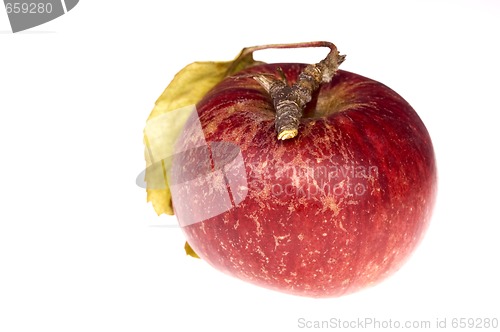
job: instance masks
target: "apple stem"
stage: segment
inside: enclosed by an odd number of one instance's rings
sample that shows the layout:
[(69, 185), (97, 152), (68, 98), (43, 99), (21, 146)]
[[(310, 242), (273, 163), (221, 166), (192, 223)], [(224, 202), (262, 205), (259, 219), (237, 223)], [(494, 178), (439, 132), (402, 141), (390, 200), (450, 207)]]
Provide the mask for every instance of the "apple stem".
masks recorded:
[(340, 55), (335, 45), (329, 42), (312, 42), (310, 43), (282, 44), (259, 46), (245, 49), (251, 52), (262, 49), (271, 48), (291, 48), (314, 47), (327, 47), (331, 49), (326, 58), (318, 63), (307, 65), (300, 74), (296, 83), (290, 86), (285, 79), (278, 79), (274, 76), (261, 74), (253, 77), (271, 96), (276, 113), (275, 124), (278, 140), (285, 140), (297, 136), (299, 124), (306, 104), (312, 99), (312, 95), (319, 87), (321, 83), (329, 83), (337, 71), (339, 66), (345, 60), (345, 55)]

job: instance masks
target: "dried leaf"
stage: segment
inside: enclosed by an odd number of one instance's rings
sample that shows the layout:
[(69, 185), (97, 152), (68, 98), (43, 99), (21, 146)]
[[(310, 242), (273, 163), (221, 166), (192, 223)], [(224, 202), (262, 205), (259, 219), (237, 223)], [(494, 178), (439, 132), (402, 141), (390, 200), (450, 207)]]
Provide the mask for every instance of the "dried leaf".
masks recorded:
[(223, 62), (195, 62), (187, 66), (177, 73), (172, 81), (157, 100), (153, 109), (148, 118), (144, 133), (145, 154), (146, 164), (145, 181), (147, 185), (147, 201), (151, 202), (157, 214), (174, 214), (171, 195), (166, 174), (169, 168), (169, 156), (173, 155), (174, 144), (195, 104), (211, 89), (224, 78), (246, 68), (258, 64), (252, 57), (252, 52), (244, 49), (233, 61)]
[(187, 241), (186, 240), (184, 248), (186, 253), (186, 255), (196, 258), (200, 258), (196, 253), (191, 247)]

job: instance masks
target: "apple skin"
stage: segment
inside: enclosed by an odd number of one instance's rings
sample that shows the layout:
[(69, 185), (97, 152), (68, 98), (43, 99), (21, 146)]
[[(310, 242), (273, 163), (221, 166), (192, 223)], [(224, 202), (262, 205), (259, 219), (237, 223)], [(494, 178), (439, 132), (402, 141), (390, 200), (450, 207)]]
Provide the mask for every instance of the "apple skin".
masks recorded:
[(335, 297), (354, 292), (382, 281), (401, 267), (421, 240), (428, 226), (435, 200), (437, 181), (435, 159), (431, 138), (419, 116), (403, 98), (383, 84), (350, 72), (339, 70), (330, 83), (321, 85), (306, 108), (296, 139), (277, 141), (274, 125), (274, 111), (270, 97), (251, 76), (264, 73), (279, 76), (279, 67), (291, 85), (305, 66), (301, 64), (268, 64), (253, 67), (225, 79), (212, 89), (197, 105), (197, 110), (189, 119), (178, 141), (170, 172), (175, 212), (190, 245), (201, 258), (217, 269), (242, 280), (264, 287), (291, 294), (312, 297)]

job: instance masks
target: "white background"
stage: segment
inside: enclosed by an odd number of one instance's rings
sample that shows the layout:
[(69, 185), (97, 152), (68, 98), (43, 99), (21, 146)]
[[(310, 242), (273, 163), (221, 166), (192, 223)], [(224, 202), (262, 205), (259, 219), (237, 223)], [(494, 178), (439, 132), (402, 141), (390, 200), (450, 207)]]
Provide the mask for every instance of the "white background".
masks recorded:
[[(22, 33), (12, 34), (5, 11), (0, 11), (0, 331), (203, 331), (215, 328), (219, 331), (299, 331), (298, 319), (317, 320), (370, 318), (402, 321), (447, 319), (448, 328), (453, 318), (500, 318), (499, 263), (499, 176), (498, 161), (500, 49), (500, 1), (369, 1), (291, 1), (283, 2), (261, 1), (231, 2), (207, 1), (81, 1), (71, 12), (53, 21)], [(426, 124), (434, 141), (439, 169), (439, 197), (430, 229), (410, 261), (394, 276), (377, 286), (346, 297), (319, 300), (290, 296), (249, 285), (218, 272), (201, 261), (184, 256), (184, 238), (173, 217), (158, 217), (146, 202), (144, 189), (135, 186), (135, 178), (144, 168), (142, 130), (155, 101), (178, 70), (194, 60), (230, 60), (245, 46), (315, 40), (333, 41), (348, 58), (341, 68), (379, 80), (397, 91), (412, 104)], [(326, 54), (324, 50), (312, 52), (284, 50), (255, 54), (263, 60), (316, 62)]]

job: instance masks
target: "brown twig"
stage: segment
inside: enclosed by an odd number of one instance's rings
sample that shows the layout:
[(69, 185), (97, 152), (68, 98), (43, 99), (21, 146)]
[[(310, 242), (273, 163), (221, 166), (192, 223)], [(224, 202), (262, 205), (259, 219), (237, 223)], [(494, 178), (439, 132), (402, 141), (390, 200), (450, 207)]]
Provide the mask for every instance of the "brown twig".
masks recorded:
[[(260, 84), (271, 96), (276, 113), (275, 126), (278, 135), (278, 139), (283, 140), (295, 137), (298, 133), (298, 129), (303, 110), (306, 104), (310, 101), (315, 90), (318, 89), (321, 83), (329, 83), (337, 71), (338, 67), (345, 60), (345, 55), (340, 55), (335, 45), (328, 42), (312, 42), (309, 43), (269, 45), (256, 48), (256, 49), (271, 48), (326, 47), (330, 48), (330, 51), (326, 58), (318, 63), (306, 66), (300, 74), (296, 83), (290, 86), (285, 80), (276, 78), (268, 75), (258, 75), (254, 77)], [(253, 48), (247, 48), (253, 51)]]

